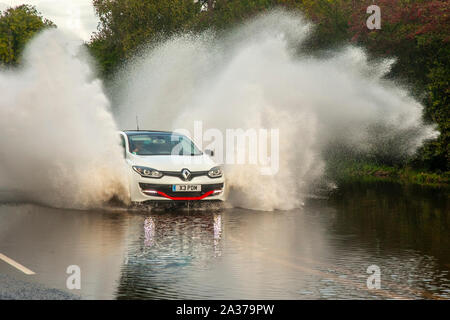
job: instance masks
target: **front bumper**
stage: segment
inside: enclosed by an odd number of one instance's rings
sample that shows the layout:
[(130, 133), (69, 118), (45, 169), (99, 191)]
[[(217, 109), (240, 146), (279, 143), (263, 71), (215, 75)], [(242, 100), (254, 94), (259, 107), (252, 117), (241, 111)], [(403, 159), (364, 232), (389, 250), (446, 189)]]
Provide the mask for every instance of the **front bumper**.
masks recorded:
[[(194, 177), (191, 181), (184, 181), (177, 177), (169, 176), (164, 176), (159, 179), (141, 177), (138, 173), (133, 172), (130, 181), (130, 193), (132, 202), (163, 201), (225, 201), (225, 184), (224, 177), (212, 179), (207, 176)], [(172, 185), (201, 185), (201, 192), (172, 192)]]

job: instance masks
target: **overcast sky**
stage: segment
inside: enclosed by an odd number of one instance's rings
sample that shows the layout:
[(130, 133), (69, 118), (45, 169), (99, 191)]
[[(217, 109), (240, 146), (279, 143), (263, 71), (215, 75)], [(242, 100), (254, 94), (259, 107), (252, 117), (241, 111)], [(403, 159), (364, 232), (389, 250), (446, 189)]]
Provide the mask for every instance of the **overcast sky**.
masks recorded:
[(0, 10), (4, 10), (10, 6), (16, 6), (22, 4), (30, 4), (35, 6), (42, 15), (55, 23), (59, 29), (69, 30), (78, 35), (84, 40), (89, 41), (92, 32), (96, 31), (98, 20), (95, 14), (92, 4), (92, 0), (0, 0)]

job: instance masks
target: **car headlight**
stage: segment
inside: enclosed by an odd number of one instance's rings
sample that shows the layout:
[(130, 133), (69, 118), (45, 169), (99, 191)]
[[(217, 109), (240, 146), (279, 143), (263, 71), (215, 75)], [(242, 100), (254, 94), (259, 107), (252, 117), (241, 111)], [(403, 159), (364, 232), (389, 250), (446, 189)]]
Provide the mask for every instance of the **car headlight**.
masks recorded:
[(142, 177), (151, 178), (160, 178), (164, 175), (162, 173), (157, 170), (151, 168), (139, 166), (132, 166), (133, 170), (140, 174)]
[(218, 178), (222, 177), (223, 173), (223, 172), (221, 167), (215, 167), (208, 171), (208, 176), (211, 178)]

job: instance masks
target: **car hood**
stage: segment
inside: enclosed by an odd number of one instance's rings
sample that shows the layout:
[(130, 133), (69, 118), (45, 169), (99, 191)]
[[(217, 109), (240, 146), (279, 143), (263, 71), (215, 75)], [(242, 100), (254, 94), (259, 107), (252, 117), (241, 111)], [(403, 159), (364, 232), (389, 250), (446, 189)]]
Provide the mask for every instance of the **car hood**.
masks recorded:
[(149, 167), (159, 171), (180, 171), (185, 168), (189, 169), (191, 171), (207, 171), (217, 165), (208, 155), (204, 154), (197, 156), (190, 156), (168, 155), (145, 156), (131, 155), (128, 161), (130, 165), (143, 166)]

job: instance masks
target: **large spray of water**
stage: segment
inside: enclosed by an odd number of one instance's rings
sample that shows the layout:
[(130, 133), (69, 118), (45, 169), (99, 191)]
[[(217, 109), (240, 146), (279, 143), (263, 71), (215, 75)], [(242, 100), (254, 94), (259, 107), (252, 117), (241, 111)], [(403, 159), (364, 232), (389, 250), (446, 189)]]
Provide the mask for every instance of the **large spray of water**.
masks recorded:
[(299, 54), (296, 50), (309, 35), (311, 28), (301, 17), (282, 12), (275, 12), (259, 18), (233, 31), (227, 36), (216, 37), (210, 34), (177, 36), (143, 52), (117, 77), (114, 100), (117, 107), (117, 120), (123, 128), (135, 128), (135, 116), (139, 115), (141, 127), (167, 130), (181, 128), (191, 130), (195, 120), (202, 120), (204, 128), (217, 128), (223, 131), (228, 128), (278, 128), (280, 132), (280, 170), (276, 176), (261, 176), (258, 171), (243, 165), (227, 167), (231, 204), (238, 206), (267, 210), (296, 208), (311, 184), (323, 176), (324, 158), (329, 147), (336, 144), (344, 145), (363, 153), (384, 153), (401, 157), (413, 154), (424, 140), (437, 136), (434, 128), (423, 124), (421, 119), (423, 107), (409, 95), (407, 91), (394, 83), (383, 79), (393, 61), (370, 63), (364, 51), (355, 47), (347, 47), (330, 57), (321, 59)]
[(109, 102), (103, 92), (101, 81), (95, 78), (89, 66), (88, 58), (80, 40), (54, 30), (45, 32), (29, 43), (23, 58), (23, 66), (18, 70), (0, 71), (0, 191), (12, 193), (14, 200), (32, 201), (49, 205), (76, 208), (98, 206), (114, 196), (127, 199), (126, 181), (123, 174), (123, 161), (114, 119), (109, 110)]
[[(263, 175), (252, 165), (234, 165), (226, 168), (230, 190), (229, 198), (231, 205), (263, 210), (287, 209), (299, 206), (311, 186), (323, 177), (326, 155), (332, 145), (342, 145), (361, 153), (378, 153), (401, 157), (412, 155), (424, 141), (436, 136), (434, 129), (422, 123), (421, 116), (423, 107), (403, 89), (392, 82), (383, 79), (392, 61), (369, 63), (363, 50), (353, 47), (347, 47), (327, 58), (316, 58), (297, 52), (312, 28), (301, 17), (282, 12), (275, 12), (259, 18), (223, 36), (206, 33), (199, 35), (180, 35), (142, 52), (117, 77), (112, 89), (115, 117), (121, 129), (134, 128), (137, 114), (142, 128), (167, 130), (185, 128), (191, 131), (195, 121), (202, 120), (204, 129), (216, 128), (223, 132), (227, 129), (279, 129), (279, 171), (275, 176)], [(81, 208), (100, 205), (114, 196), (127, 200), (126, 182), (121, 151), (117, 141), (116, 126), (100, 81), (93, 74), (88, 64), (89, 59), (80, 42), (57, 31), (47, 31), (32, 41), (24, 53), (23, 66), (17, 71), (0, 71), (0, 191), (13, 191), (29, 200), (50, 205)]]

